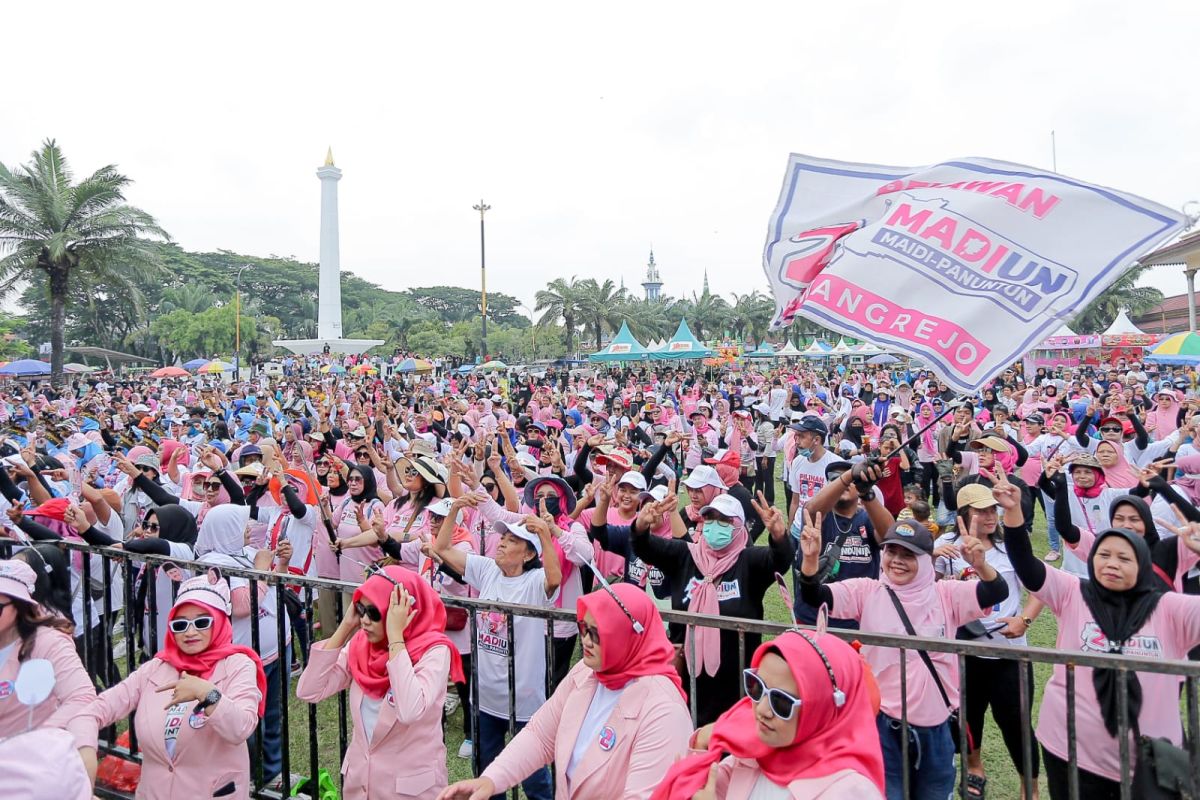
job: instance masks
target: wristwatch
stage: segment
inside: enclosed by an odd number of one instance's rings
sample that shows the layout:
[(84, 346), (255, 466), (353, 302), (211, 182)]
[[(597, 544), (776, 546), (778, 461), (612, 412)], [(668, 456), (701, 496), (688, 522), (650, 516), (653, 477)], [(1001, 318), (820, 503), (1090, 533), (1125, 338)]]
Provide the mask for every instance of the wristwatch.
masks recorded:
[(1022, 619), (1028, 628), (1033, 625), (1034, 620), (1028, 617), (1022, 617)]
[(218, 703), (222, 696), (221, 692), (214, 687), (194, 709), (194, 713), (198, 713), (209, 707)]

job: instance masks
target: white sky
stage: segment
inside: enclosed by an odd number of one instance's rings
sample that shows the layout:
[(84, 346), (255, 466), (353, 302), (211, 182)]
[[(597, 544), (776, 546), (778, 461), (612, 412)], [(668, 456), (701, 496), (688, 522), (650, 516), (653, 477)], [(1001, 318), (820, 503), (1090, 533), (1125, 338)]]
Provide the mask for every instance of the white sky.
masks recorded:
[[(478, 287), (478, 200), (488, 201), (488, 286), (531, 302), (535, 291), (555, 276), (610, 277), (637, 288), (652, 243), (669, 294), (698, 290), (705, 268), (716, 292), (767, 290), (760, 262), (763, 240), (789, 152), (884, 164), (919, 165), (961, 156), (985, 156), (1045, 167), (1051, 164), (1050, 130), (1057, 131), (1058, 169), (1067, 175), (1132, 192), (1175, 208), (1200, 196), (1200, 108), (1195, 100), (1200, 2), (814, 3), (801, 2), (417, 3), (87, 3), (20, 0), (4, 4), (4, 62), (12, 80), (0, 113), (0, 162), (23, 162), (43, 138), (56, 136), (79, 175), (111, 162), (137, 181), (129, 199), (155, 215), (184, 248), (317, 258), (320, 167), (329, 144), (344, 175), (340, 188), (342, 267), (391, 289), (445, 283)], [(1185, 288), (1179, 268), (1159, 268), (1151, 281), (1169, 295)]]

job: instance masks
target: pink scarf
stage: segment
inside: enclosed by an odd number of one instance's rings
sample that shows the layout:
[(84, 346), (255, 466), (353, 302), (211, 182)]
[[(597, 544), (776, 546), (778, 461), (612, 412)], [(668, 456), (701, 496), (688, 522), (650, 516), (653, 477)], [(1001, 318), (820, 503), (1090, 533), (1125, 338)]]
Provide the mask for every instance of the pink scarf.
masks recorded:
[(1107, 485), (1112, 488), (1127, 489), (1138, 485), (1138, 476), (1126, 459), (1123, 445), (1110, 442), (1102, 442), (1097, 445), (1097, 451), (1102, 447), (1110, 447), (1115, 451), (1117, 458), (1117, 463), (1104, 469), (1104, 475)]
[(1177, 400), (1173, 399), (1165, 404), (1161, 402), (1156, 403), (1155, 409), (1149, 413), (1147, 423), (1153, 422), (1153, 426), (1147, 425), (1152, 431), (1156, 440), (1162, 440), (1178, 429), (1177, 423), (1180, 406)]
[(1190, 455), (1175, 459), (1175, 465), (1178, 471), (1176, 477), (1172, 482), (1193, 505), (1200, 505), (1200, 455)]
[[(687, 545), (694, 562), (704, 579), (694, 587), (688, 607), (689, 612), (716, 616), (720, 614), (715, 582), (734, 566), (748, 542), (748, 535), (744, 523), (735, 528), (730, 544), (718, 551), (709, 546), (703, 535), (703, 522), (695, 532), (696, 541)], [(696, 628), (689, 626), (684, 651), (692, 674), (700, 674), (701, 669), (710, 676), (715, 676), (720, 665), (720, 631), (712, 628)], [(695, 650), (695, 664), (691, 657)]]

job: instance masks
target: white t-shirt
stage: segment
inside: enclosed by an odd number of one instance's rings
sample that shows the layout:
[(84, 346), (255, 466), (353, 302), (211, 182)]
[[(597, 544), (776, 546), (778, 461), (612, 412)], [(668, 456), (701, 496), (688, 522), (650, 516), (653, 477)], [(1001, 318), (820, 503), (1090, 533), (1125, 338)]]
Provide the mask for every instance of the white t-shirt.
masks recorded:
[[(479, 709), (494, 716), (507, 719), (509, 714), (508, 677), (507, 659), (511, 641), (505, 614), (498, 612), (482, 612), (477, 615), (477, 640), (479, 691)], [(514, 668), (516, 684), (516, 720), (527, 721), (546, 700), (545, 687), (546, 668), (545, 647), (548, 637), (545, 622), (539, 619), (514, 617), (516, 647)], [(546, 598), (544, 569), (534, 569), (513, 577), (505, 576), (493, 559), (468, 553), (465, 574), (466, 582), (478, 591), (479, 599), (538, 606), (551, 606), (557, 594)]]
[(829, 464), (843, 460), (836, 454), (828, 450), (816, 462), (812, 461), (806, 456), (798, 455), (794, 458), (789, 468), (789, 484), (794, 494), (798, 499), (796, 517), (792, 520), (793, 529), (797, 531), (803, 522), (802, 512), (806, 503), (826, 485), (825, 470)]
[(598, 683), (584, 719), (579, 729), (566, 773), (569, 782), (576, 767), (591, 746), (598, 742), (603, 733), (603, 728), (625, 689), (611, 690)]
[[(986, 550), (985, 560), (1005, 581), (1010, 589), (1007, 598), (989, 609), (987, 614), (979, 621), (989, 630), (1000, 626), (1000, 618), (1020, 616), (1022, 608), (1022, 587), (1008, 557), (1001, 549), (1002, 545)], [(957, 580), (978, 580), (976, 572), (970, 564), (960, 557), (953, 558), (946, 556), (935, 558), (935, 570), (945, 577)], [(1026, 636), (1009, 639), (997, 632), (989, 638), (980, 640), (986, 644), (1020, 646), (1027, 646)], [(956, 533), (948, 533), (939, 536), (935, 543), (935, 548), (948, 544), (955, 545), (960, 544)]]
[(360, 705), (360, 716), (362, 721), (363, 727), (369, 741), (373, 740), (373, 732), (377, 725), (379, 715), (384, 699), (385, 698), (373, 698), (364, 693)]
[(746, 800), (789, 800), (792, 796), (790, 788), (776, 784), (767, 777), (765, 773), (760, 772)]
[(280, 526), (279, 536), (287, 540), (292, 545), (292, 553), (289, 563), (290, 567), (309, 577), (316, 577), (316, 559), (312, 555), (312, 547), (318, 513), (314, 507), (306, 507), (305, 517), (297, 518), (291, 515), (286, 506), (271, 509), (270, 520), (267, 524), (267, 539), (265, 547), (273, 549), (276, 525)]

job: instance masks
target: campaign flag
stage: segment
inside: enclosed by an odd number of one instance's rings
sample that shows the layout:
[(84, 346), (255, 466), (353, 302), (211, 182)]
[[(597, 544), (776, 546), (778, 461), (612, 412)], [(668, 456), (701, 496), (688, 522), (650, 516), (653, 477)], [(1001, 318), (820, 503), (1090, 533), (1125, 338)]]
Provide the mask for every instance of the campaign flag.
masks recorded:
[(1147, 200), (1043, 170), (989, 159), (967, 158), (916, 168), (847, 163), (792, 154), (764, 249), (764, 266), (776, 300), (775, 328), (787, 325), (799, 314), (837, 331), (925, 360), (958, 391), (976, 390), (1076, 314), (1148, 251), (1183, 228), (1183, 215)]

